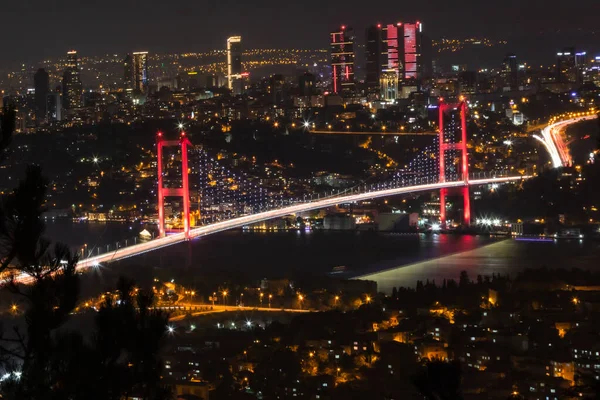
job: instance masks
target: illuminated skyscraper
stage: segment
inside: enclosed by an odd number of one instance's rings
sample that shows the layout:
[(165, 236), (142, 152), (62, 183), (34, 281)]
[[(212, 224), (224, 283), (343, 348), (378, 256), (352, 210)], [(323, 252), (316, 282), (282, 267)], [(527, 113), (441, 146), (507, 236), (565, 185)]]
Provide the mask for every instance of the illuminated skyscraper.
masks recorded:
[(424, 67), (422, 53), (422, 26), (421, 22), (411, 23), (403, 23), (399, 22), (394, 24), (377, 24), (367, 29), (366, 58), (366, 78), (367, 90), (372, 94), (378, 94), (382, 100), (393, 101), (398, 97), (399, 85), (417, 85), (423, 77)]
[(232, 36), (227, 39), (227, 74), (228, 88), (232, 91), (233, 95), (240, 95), (242, 92), (242, 55), (241, 36)]
[(355, 37), (352, 29), (342, 26), (339, 31), (330, 33), (331, 45), (332, 89), (332, 93), (344, 96), (351, 96), (355, 93), (354, 66), (355, 59), (354, 46)]
[(35, 98), (35, 109), (36, 123), (39, 125), (45, 123), (47, 120), (47, 99), (49, 92), (49, 76), (47, 72), (41, 67), (34, 75)]
[(415, 23), (403, 23), (403, 48), (404, 74), (403, 78), (405, 82), (410, 81), (418, 82), (421, 78), (423, 69), (421, 57), (422, 25), (419, 21)]
[(149, 83), (148, 62), (148, 52), (133, 52), (133, 64), (132, 68), (133, 72), (133, 89), (143, 93), (147, 92)]
[(77, 52), (75, 51), (69, 51), (67, 55), (67, 61), (66, 68), (63, 74), (62, 88), (63, 90), (63, 106), (66, 110), (80, 108), (83, 106), (82, 99), (82, 93), (83, 89), (79, 70)]

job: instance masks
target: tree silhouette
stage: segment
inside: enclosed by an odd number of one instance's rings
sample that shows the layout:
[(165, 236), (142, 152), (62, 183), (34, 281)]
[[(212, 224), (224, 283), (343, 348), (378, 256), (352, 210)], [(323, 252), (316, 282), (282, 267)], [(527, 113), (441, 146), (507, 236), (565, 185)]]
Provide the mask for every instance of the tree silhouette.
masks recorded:
[(426, 399), (433, 400), (458, 400), (462, 399), (461, 388), (462, 377), (460, 364), (457, 362), (447, 362), (439, 360), (435, 360), (426, 363), (417, 373), (413, 378), (413, 384)]
[(6, 105), (5, 104), (2, 114), (0, 114), (0, 164), (4, 160), (6, 151), (11, 142), (15, 127), (16, 113), (14, 107)]
[[(167, 398), (168, 394), (160, 385), (161, 365), (159, 353), (165, 333), (168, 316), (162, 312), (151, 309), (154, 293), (133, 289), (133, 282), (120, 280), (118, 284), (119, 300), (109, 299), (104, 303), (95, 318), (96, 332), (89, 341), (79, 332), (67, 331), (64, 326), (77, 304), (80, 283), (76, 268), (78, 258), (64, 245), (53, 245), (44, 237), (45, 225), (42, 218), (48, 184), (38, 166), (28, 166), (25, 177), (13, 192), (0, 198), (0, 273), (4, 274), (5, 287), (21, 300), (24, 307), (23, 318), (18, 318), (13, 326), (0, 328), (0, 364), (9, 374), (0, 385), (0, 395), (6, 399), (28, 399), (117, 400), (132, 394), (139, 398), (157, 400)], [(0, 157), (4, 157), (14, 129), (14, 110), (5, 108), (0, 118)]]

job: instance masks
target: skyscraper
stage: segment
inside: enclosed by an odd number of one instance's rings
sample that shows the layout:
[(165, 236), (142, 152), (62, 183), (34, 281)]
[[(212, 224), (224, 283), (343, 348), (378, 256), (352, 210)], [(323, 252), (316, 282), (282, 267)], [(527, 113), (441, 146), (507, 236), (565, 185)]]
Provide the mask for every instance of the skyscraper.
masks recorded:
[(566, 48), (562, 51), (557, 53), (556, 71), (557, 75), (556, 78), (558, 83), (574, 83), (576, 80), (576, 63), (575, 48), (571, 47), (572, 48)]
[(34, 97), (35, 107), (35, 112), (36, 122), (38, 125), (43, 124), (47, 121), (47, 99), (49, 92), (49, 76), (47, 72), (41, 67), (34, 75), (35, 99)]
[(67, 53), (67, 61), (66, 68), (63, 74), (62, 88), (63, 90), (63, 107), (68, 110), (83, 107), (82, 98), (82, 90), (83, 90), (78, 63), (77, 52), (73, 50)]
[(511, 90), (518, 90), (518, 70), (517, 59), (515, 54), (507, 54), (503, 61), (501, 70), (501, 74), (503, 81), (504, 87), (508, 87)]
[(127, 55), (123, 61), (124, 74), (123, 77), (123, 88), (126, 89), (133, 89), (133, 78), (134, 74), (133, 69), (133, 60), (130, 54), (127, 54)]
[(580, 84), (584, 83), (584, 78), (586, 69), (588, 65), (587, 52), (583, 51), (579, 51), (575, 53), (576, 83)]
[[(399, 22), (394, 24), (378, 24), (367, 28), (366, 57), (366, 79), (367, 89), (370, 94), (378, 94), (381, 100), (392, 101), (398, 98), (400, 84), (412, 86), (419, 84), (426, 69), (423, 64), (422, 49), (422, 26), (421, 22), (411, 23), (403, 23)], [(429, 65), (427, 73), (431, 73)]]
[(355, 93), (354, 66), (355, 59), (354, 46), (355, 37), (352, 29), (345, 26), (341, 26), (340, 30), (330, 33), (331, 45), (332, 89), (332, 93), (347, 96), (351, 96)]
[(132, 71), (133, 69), (133, 89), (143, 93), (147, 93), (149, 81), (148, 66), (148, 52), (134, 52), (132, 60), (133, 62)]
[(419, 21), (415, 23), (403, 23), (403, 49), (404, 55), (403, 59), (404, 63), (404, 80), (417, 82), (421, 79), (422, 73), (421, 53), (422, 25)]
[(62, 108), (60, 92), (56, 92), (54, 93), (50, 93), (47, 98), (48, 122), (56, 122), (62, 120)]
[(240, 95), (242, 92), (242, 55), (241, 36), (232, 36), (227, 39), (227, 72), (228, 87), (234, 95)]
[(366, 35), (365, 57), (366, 61), (365, 66), (366, 77), (365, 81), (368, 93), (379, 95), (380, 89), (380, 81), (382, 68), (387, 54), (387, 49), (384, 49), (382, 26), (383, 25), (379, 24), (367, 28)]

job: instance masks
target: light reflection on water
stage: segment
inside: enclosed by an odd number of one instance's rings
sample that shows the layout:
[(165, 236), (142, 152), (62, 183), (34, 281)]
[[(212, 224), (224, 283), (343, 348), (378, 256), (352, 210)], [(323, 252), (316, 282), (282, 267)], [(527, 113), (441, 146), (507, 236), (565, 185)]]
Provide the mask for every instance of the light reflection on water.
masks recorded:
[(378, 289), (386, 293), (391, 292), (394, 286), (406, 286), (413, 287), (417, 281), (435, 280), (437, 284), (441, 284), (444, 279), (458, 279), (461, 271), (467, 271), (471, 279), (476, 279), (477, 275), (507, 274), (513, 275), (525, 269), (545, 267), (552, 268), (578, 268), (595, 270), (599, 268), (600, 254), (599, 244), (592, 242), (568, 241), (559, 241), (547, 243), (531, 242), (521, 242), (508, 239), (499, 242), (451, 255), (439, 257), (406, 265), (400, 265), (396, 268), (360, 276), (361, 279), (375, 280), (378, 284)]
[[(253, 232), (229, 231), (144, 254), (115, 264), (109, 264), (114, 275), (131, 271), (133, 278), (163, 270), (176, 277), (193, 277), (201, 280), (204, 274), (238, 275), (253, 279), (289, 276), (296, 274), (318, 277), (330, 273), (335, 267), (344, 266), (348, 272), (347, 276), (376, 280), (380, 291), (390, 292), (393, 286), (414, 286), (417, 280), (435, 280), (439, 284), (444, 279), (458, 279), (461, 271), (466, 270), (473, 280), (479, 275), (512, 274), (529, 267), (597, 269), (600, 262), (600, 244), (593, 241), (564, 241), (544, 243), (492, 239), (484, 237), (444, 235), (407, 235), (371, 232)], [(73, 224), (69, 220), (48, 225), (48, 237), (76, 246), (87, 242), (90, 246), (110, 244), (130, 237), (141, 228), (135, 224)]]

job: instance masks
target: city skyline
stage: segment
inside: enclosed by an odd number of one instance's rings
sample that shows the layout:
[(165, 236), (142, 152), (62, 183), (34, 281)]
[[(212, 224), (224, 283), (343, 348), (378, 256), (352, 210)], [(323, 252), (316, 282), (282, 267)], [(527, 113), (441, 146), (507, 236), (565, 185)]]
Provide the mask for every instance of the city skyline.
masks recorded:
[[(20, 32), (7, 46), (5, 54), (0, 57), (0, 64), (22, 60), (31, 61), (63, 53), (72, 47), (89, 54), (125, 52), (132, 48), (144, 48), (154, 52), (203, 50), (222, 47), (222, 38), (236, 34), (244, 35), (247, 48), (284, 47), (322, 48), (328, 45), (322, 34), (343, 23), (362, 31), (375, 21), (385, 22), (390, 15), (399, 20), (421, 20), (432, 37), (480, 35), (499, 37), (531, 36), (543, 31), (560, 30), (568, 42), (571, 30), (580, 29), (584, 31), (596, 28), (594, 17), (600, 11), (598, 3), (588, 0), (579, 0), (573, 6), (558, 13), (536, 0), (524, 4), (512, 1), (497, 7), (469, 0), (458, 5), (428, 3), (400, 5), (394, 2), (385, 1), (365, 6), (353, 1), (343, 3), (346, 7), (339, 7), (335, 14), (319, 9), (320, 4), (311, 0), (298, 9), (293, 18), (289, 18), (285, 8), (270, 0), (251, 5), (228, 2), (210, 3), (201, 8), (186, 0), (172, 8), (150, 0), (142, 18), (132, 1), (119, 4), (119, 14), (113, 12), (114, 1), (105, 2), (100, 6), (84, 5), (67, 0), (57, 4), (32, 0), (25, 4), (13, 4), (4, 8), (8, 17), (4, 24), (6, 30)], [(63, 39), (49, 43), (39, 40), (40, 32), (50, 32)], [(109, 19), (115, 31), (107, 31), (105, 23)], [(274, 33), (287, 31), (297, 33), (289, 35), (278, 35)], [(556, 43), (556, 48), (570, 45), (566, 43)], [(194, 37), (203, 37), (202, 41), (190, 40)], [(173, 24), (164, 16), (172, 15)], [(236, 13), (230, 13), (231, 7), (235, 7)], [(332, 9), (337, 4), (328, 4)]]

